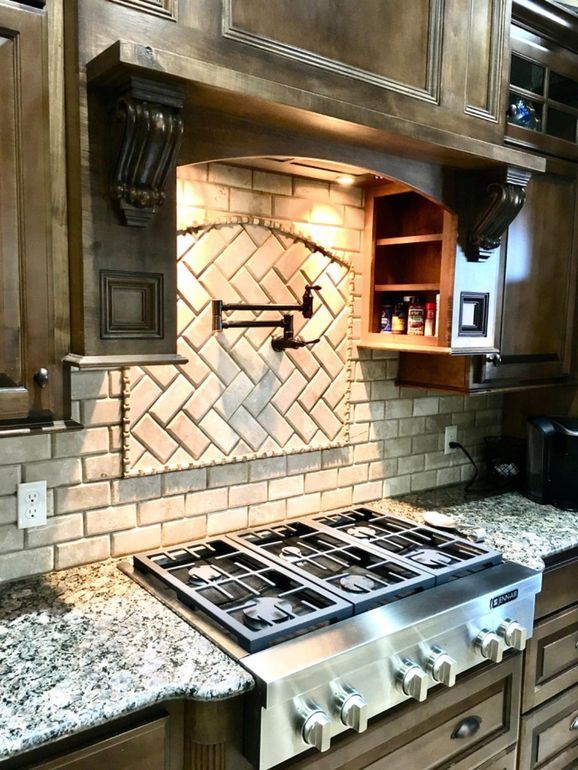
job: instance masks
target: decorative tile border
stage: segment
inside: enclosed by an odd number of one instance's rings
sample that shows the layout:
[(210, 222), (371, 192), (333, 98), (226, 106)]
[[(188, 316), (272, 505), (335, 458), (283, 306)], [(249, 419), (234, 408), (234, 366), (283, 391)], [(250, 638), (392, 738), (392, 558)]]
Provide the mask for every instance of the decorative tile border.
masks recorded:
[[(178, 351), (189, 359), (188, 365), (123, 369), (122, 375), (122, 448), (124, 477), (139, 476), (344, 446), (349, 442), (353, 276), (350, 263), (302, 233), (273, 220), (251, 217), (232, 216), (179, 230), (178, 300), (179, 318)], [(211, 330), (211, 299), (228, 302), (299, 303), (306, 283), (320, 282), (323, 288), (316, 296), (313, 318), (308, 320), (295, 313), (296, 333), (307, 338), (322, 337), (318, 346), (277, 354), (270, 348), (270, 329), (233, 329), (214, 335)], [(253, 317), (267, 317), (266, 311)], [(243, 310), (242, 318), (252, 317)]]

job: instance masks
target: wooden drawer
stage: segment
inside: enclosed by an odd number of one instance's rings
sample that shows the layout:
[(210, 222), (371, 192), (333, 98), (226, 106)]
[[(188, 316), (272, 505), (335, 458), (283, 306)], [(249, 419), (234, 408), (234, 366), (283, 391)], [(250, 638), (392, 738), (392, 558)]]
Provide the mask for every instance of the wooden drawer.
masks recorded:
[(517, 762), (517, 755), (516, 746), (514, 746), (505, 752), (502, 752), (497, 756), (475, 769), (477, 770), (516, 770)]
[[(311, 754), (292, 764), (283, 765), (294, 770), (421, 770), (433, 770), (451, 765), (452, 770), (471, 770), (494, 758), (514, 744), (518, 735), (521, 674), (521, 656), (515, 654), (498, 666), (486, 666), (474, 673), (460, 679), (454, 688), (436, 688), (423, 704), (411, 703), (372, 723), (367, 731), (361, 735), (347, 735), (338, 740), (334, 749), (323, 755)], [(456, 736), (458, 729), (464, 730), (468, 722), (474, 727), (470, 735)], [(488, 770), (500, 770), (512, 767), (511, 763), (488, 765)]]
[(523, 695), (523, 712), (530, 710), (578, 682), (578, 605), (573, 607), (537, 624), (532, 638), (529, 642), (525, 655)]
[(519, 749), (520, 765), (520, 770), (530, 770), (556, 759), (558, 754), (571, 748), (578, 748), (578, 686), (575, 686), (547, 704), (522, 718)]
[[(564, 554), (546, 560), (546, 569), (543, 574), (542, 591), (536, 596), (535, 619), (537, 620), (578, 603), (578, 555), (573, 558), (564, 559)], [(578, 553), (578, 549), (572, 549), (571, 554)], [(557, 563), (556, 559), (563, 559)]]
[(108, 738), (103, 739), (75, 751), (50, 760), (29, 766), (31, 770), (162, 770), (169, 767), (167, 760), (167, 730), (169, 717), (163, 717)]
[[(540, 767), (540, 770), (576, 770), (578, 767), (578, 745), (574, 744), (566, 749), (560, 754), (556, 756), (553, 760)], [(520, 765), (519, 770), (524, 770)]]

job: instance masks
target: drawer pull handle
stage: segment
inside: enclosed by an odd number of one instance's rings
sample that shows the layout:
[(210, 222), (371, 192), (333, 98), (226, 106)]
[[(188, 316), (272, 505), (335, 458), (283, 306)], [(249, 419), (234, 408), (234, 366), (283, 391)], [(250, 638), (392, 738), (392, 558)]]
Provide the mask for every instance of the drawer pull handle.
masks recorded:
[(571, 723), (570, 726), (570, 731), (574, 731), (578, 730), (578, 717), (575, 717)]
[(457, 725), (451, 736), (452, 739), (467, 739), (472, 737), (479, 731), (482, 721), (482, 719), (478, 716), (469, 716)]

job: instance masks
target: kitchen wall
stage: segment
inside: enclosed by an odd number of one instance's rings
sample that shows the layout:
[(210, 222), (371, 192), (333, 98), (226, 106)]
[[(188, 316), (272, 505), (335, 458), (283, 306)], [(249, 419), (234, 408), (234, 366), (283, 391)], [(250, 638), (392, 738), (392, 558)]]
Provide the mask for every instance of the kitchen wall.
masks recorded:
[[(463, 397), (396, 387), (397, 354), (360, 349), (354, 343), (359, 331), (360, 264), (363, 224), (361, 191), (311, 180), (218, 164), (179, 170), (179, 226), (234, 214), (270, 218), (303, 231), (352, 262), (355, 273), (350, 424), (350, 443), (346, 446), (122, 479), (121, 371), (72, 373), (74, 416), (86, 426), (83, 431), (0, 440), (0, 581), (80, 564), (253, 525), (443, 485), (469, 478), (471, 470), (461, 453), (443, 454), (443, 430), (447, 424), (459, 425), (459, 439), (478, 456), (482, 437), (500, 431), (502, 413), (500, 396)], [(16, 528), (16, 484), (46, 478), (49, 486), (49, 524), (25, 532)]]

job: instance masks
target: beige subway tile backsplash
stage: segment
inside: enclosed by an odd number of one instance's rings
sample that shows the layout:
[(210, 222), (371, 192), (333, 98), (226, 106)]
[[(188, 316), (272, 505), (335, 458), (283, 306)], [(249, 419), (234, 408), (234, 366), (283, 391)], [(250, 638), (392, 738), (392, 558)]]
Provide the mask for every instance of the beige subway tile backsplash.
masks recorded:
[[(223, 533), (249, 525), (258, 526), (278, 521), (469, 479), (473, 470), (462, 453), (443, 454), (443, 430), (446, 424), (459, 425), (459, 438), (479, 460), (484, 435), (500, 432), (502, 401), (500, 396), (463, 397), (395, 386), (398, 354), (361, 348), (353, 342), (349, 439), (344, 445), (163, 473), (122, 478), (121, 372), (72, 372), (73, 415), (85, 425), (83, 431), (0, 440), (0, 581), (6, 580)], [(281, 440), (295, 429), (307, 437), (326, 416), (318, 412), (318, 393), (343, 374), (343, 365), (333, 360), (325, 338), (331, 330), (322, 318), (316, 319), (323, 342), (317, 347), (327, 364), (321, 374), (312, 351), (298, 361), (295, 355), (274, 353), (268, 345), (259, 346), (269, 333), (258, 329), (226, 358), (216, 345), (206, 345), (191, 383), (176, 384), (178, 368), (171, 366), (137, 370), (131, 396), (131, 419), (148, 416), (144, 435), (154, 452), (171, 451), (182, 435), (195, 447), (210, 443), (206, 419), (211, 409), (221, 441), (226, 442), (239, 431), (248, 448), (264, 431), (276, 431)], [(180, 203), (179, 221), (200, 221), (205, 216), (272, 216), (283, 225), (307, 232), (330, 247), (342, 249), (359, 273), (364, 212), (362, 190), (220, 163), (180, 169), (177, 189)], [(278, 296), (294, 278), (276, 236), (260, 242), (263, 258), (254, 260), (246, 275), (235, 275), (246, 249), (254, 249), (258, 230), (248, 230), (230, 245), (219, 230), (213, 230), (195, 255), (209, 274), (206, 287), (191, 288), (191, 305), (179, 307), (180, 324), (189, 328), (210, 289), (238, 298), (235, 282), (250, 296)], [(16, 528), (16, 486), (20, 480), (46, 479), (49, 487), (49, 525), (25, 532)], [(161, 417), (169, 420), (171, 428), (160, 443), (156, 427)], [(213, 271), (215, 256), (228, 249), (220, 274)], [(179, 280), (192, 280), (185, 256)], [(359, 299), (362, 289), (359, 274), (354, 275), (354, 295)], [(359, 316), (352, 319), (353, 340), (359, 339)], [(267, 388), (252, 387), (266, 371)], [(315, 272), (313, 257), (302, 269)], [(264, 268), (279, 258), (276, 270)], [(327, 291), (328, 306), (336, 298)], [(294, 406), (290, 421), (284, 414)], [(300, 275), (300, 292), (306, 279)]]

